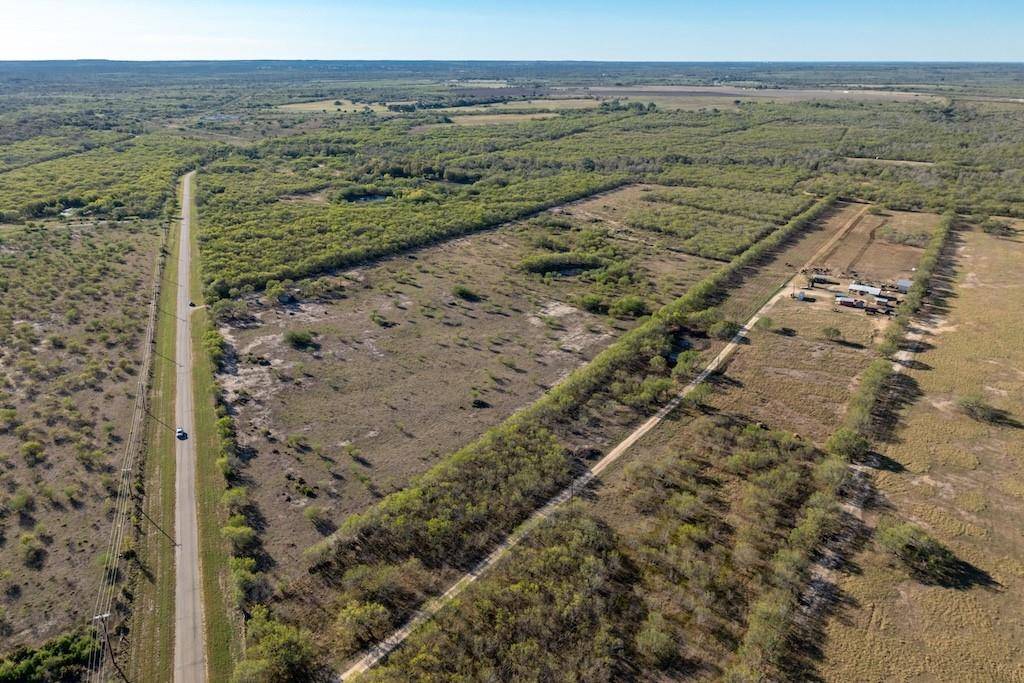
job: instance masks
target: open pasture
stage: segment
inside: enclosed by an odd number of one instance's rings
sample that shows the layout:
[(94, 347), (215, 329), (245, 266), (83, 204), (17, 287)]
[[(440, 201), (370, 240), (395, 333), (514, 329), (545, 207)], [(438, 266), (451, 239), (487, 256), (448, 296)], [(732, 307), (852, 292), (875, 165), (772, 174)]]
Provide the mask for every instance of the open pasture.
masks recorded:
[(296, 113), (314, 113), (345, 114), (358, 113), (367, 111), (378, 113), (388, 112), (387, 105), (379, 103), (372, 103), (354, 102), (350, 100), (341, 98), (331, 98), (322, 100), (283, 104), (278, 106), (279, 110)]
[[(884, 90), (860, 88), (838, 89), (763, 88), (707, 85), (696, 86), (680, 85), (650, 85), (616, 86), (603, 85), (586, 89), (586, 93), (594, 97), (627, 99), (644, 102), (661, 100), (667, 108), (693, 108), (695, 103), (731, 101), (737, 100), (751, 102), (797, 102), (821, 100), (878, 102), (899, 102), (916, 101), (931, 102), (942, 101), (940, 97), (922, 93), (893, 90)], [(573, 89), (565, 89), (566, 94), (577, 92)], [(708, 103), (700, 106), (713, 106)]]
[[(874, 526), (880, 513), (895, 514), (918, 525), (954, 553), (960, 570), (939, 582), (915, 579), (874, 541), (853, 559), (858, 571), (843, 574), (839, 583), (844, 608), (829, 624), (823, 655), (824, 680), (928, 679), (981, 681), (1016, 680), (1024, 669), (1024, 644), (1020, 630), (1012, 627), (1024, 607), (1024, 565), (1021, 560), (1024, 441), (1020, 438), (1024, 409), (1024, 355), (1021, 260), (1024, 254), (1020, 240), (986, 234), (975, 228), (958, 233), (948, 255), (950, 266), (941, 271), (932, 296), (911, 329), (913, 354), (901, 371), (893, 399), (897, 418), (878, 448), (888, 465), (874, 472), (880, 502), (865, 518)], [(978, 406), (973, 415), (964, 406)]]

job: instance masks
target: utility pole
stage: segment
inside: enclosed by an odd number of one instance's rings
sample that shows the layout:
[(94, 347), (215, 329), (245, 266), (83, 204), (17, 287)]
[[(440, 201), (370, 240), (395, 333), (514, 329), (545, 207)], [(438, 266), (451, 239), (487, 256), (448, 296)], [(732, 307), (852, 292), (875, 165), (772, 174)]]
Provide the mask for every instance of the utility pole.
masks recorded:
[[(110, 641), (106, 621), (111, 615), (110, 612), (94, 616), (93, 621), (99, 621), (102, 627), (106, 650), (109, 654), (111, 662), (122, 679), (125, 683), (129, 683), (128, 679), (118, 664), (114, 655)], [(102, 667), (102, 657), (100, 663)]]

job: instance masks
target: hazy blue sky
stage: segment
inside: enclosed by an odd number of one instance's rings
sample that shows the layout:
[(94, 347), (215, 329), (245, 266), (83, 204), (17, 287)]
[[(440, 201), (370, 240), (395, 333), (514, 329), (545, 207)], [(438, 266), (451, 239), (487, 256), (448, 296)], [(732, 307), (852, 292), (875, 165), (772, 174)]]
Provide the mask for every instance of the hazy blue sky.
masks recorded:
[(841, 4), (827, 0), (677, 0), (544, 0), (364, 0), (360, 2), (315, 0), (136, 0), (130, 3), (107, 0), (0, 0), (0, 59), (87, 58), (136, 59), (312, 58), (329, 59), (583, 59), (606, 60), (969, 60), (1024, 61), (1024, 0), (865, 0)]

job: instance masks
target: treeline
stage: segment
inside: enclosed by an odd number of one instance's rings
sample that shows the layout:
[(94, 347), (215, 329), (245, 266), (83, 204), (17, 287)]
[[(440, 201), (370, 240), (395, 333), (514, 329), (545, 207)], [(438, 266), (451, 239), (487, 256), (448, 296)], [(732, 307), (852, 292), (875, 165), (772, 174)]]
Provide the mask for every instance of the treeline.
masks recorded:
[(56, 215), (67, 209), (76, 209), (84, 213), (120, 218), (129, 216), (160, 217), (171, 204), (175, 196), (177, 179), (185, 170), (194, 167), (210, 154), (215, 146), (167, 135), (143, 135), (125, 142), (12, 170), (4, 174), (0, 189), (0, 220), (15, 221)]
[[(635, 576), (621, 558), (613, 532), (604, 524), (571, 507), (542, 525), (484, 580), (472, 585), (458, 601), (416, 632), (387, 662), (365, 676), (370, 681), (451, 680), (483, 680), (606, 681), (629, 677), (635, 633), (642, 628), (644, 615), (632, 592)], [(355, 611), (351, 604), (340, 611), (337, 623), (344, 624)], [(368, 643), (386, 635), (387, 630), (371, 631), (364, 638)]]
[(897, 314), (887, 330), (885, 339), (880, 351), (887, 356), (892, 356), (897, 352), (908, 330), (912, 318), (920, 309), (923, 304), (936, 273), (943, 251), (947, 246), (957, 221), (957, 215), (947, 212), (942, 218), (937, 228), (930, 238), (915, 272), (912, 285), (898, 309)]
[(53, 639), (36, 648), (20, 647), (0, 660), (0, 683), (19, 683), (51, 681), (71, 681), (82, 680), (91, 673), (88, 667), (92, 656), (100, 649), (101, 643), (96, 639), (93, 629), (82, 628)]
[[(740, 634), (749, 607), (760, 603), (749, 598), (770, 590), (782, 565), (777, 559), (795, 544), (815, 544), (823, 533), (814, 514), (797, 514), (802, 509), (828, 511), (818, 490), (829, 483), (814, 475), (821, 454), (811, 445), (788, 433), (718, 418), (700, 418), (687, 429), (687, 445), (654, 462), (635, 461), (624, 474), (629, 485), (610, 495), (628, 494), (626, 501), (608, 501), (614, 510), (624, 504), (629, 511), (613, 531), (595, 520), (585, 503), (564, 510), (536, 530), (505, 559), (413, 635), (369, 680), (384, 681), (432, 679), (575, 680), (648, 679), (699, 669), (715, 671)], [(519, 656), (525, 647), (531, 656)]]
[(795, 195), (709, 187), (678, 187), (669, 189), (651, 191), (643, 195), (642, 199), (647, 202), (676, 204), (743, 217), (757, 221), (783, 222), (791, 216), (805, 209), (813, 202), (815, 198), (805, 195)]

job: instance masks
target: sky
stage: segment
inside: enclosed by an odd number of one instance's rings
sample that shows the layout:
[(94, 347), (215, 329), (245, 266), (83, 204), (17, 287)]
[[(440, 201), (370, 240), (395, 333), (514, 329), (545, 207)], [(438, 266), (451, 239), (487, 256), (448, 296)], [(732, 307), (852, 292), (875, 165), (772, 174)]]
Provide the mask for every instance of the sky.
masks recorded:
[(864, 0), (844, 4), (827, 0), (409, 0), (133, 0), (0, 0), (0, 60), (101, 58), (135, 60), (228, 59), (464, 59), (674, 61), (1024, 61), (1024, 0)]

